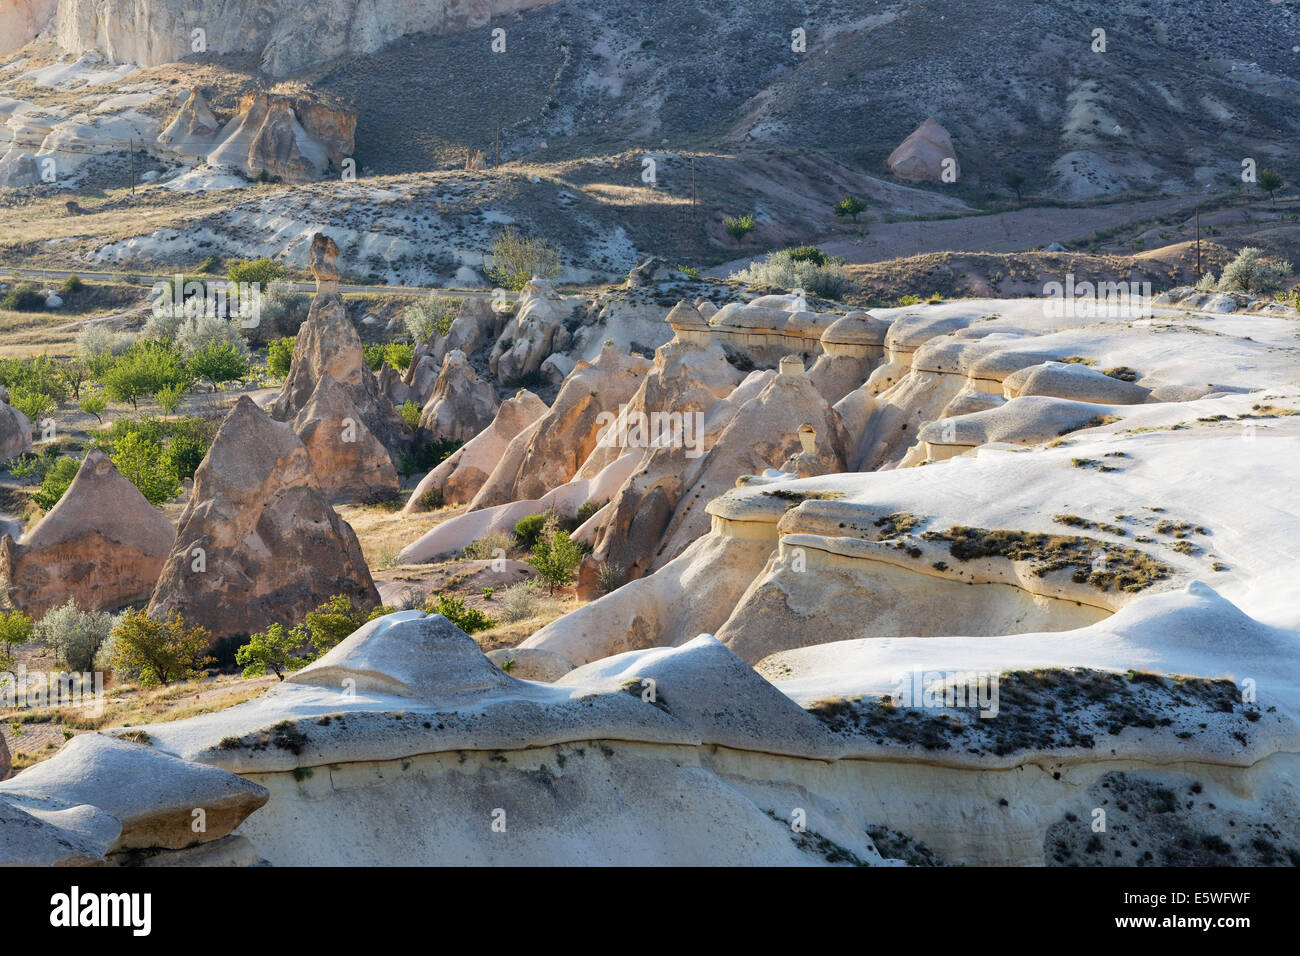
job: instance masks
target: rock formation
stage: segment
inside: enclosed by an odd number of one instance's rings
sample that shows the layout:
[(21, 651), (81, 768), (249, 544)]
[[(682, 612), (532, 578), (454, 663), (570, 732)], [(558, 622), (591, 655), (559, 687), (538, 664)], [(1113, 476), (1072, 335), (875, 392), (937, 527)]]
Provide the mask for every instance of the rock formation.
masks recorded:
[(60, 0), (13, 0), (0, 6), (0, 57), (26, 45), (51, 26)]
[(311, 458), (317, 485), (333, 501), (363, 501), (380, 498), (397, 492), (401, 484), (390, 454), (365, 423), (364, 417), (352, 399), (352, 393), (327, 373), (321, 377), (310, 399), (293, 420), (291, 427), (306, 447)]
[(101, 450), (90, 450), (62, 498), (18, 544), (7, 534), (0, 538), (0, 574), (8, 583), (10, 601), (35, 619), (71, 598), (84, 608), (113, 610), (149, 597), (176, 535), (172, 523), (123, 476)]
[(507, 384), (539, 370), (544, 360), (553, 353), (563, 351), (569, 346), (570, 336), (563, 322), (568, 313), (561, 299), (546, 280), (535, 278), (526, 284), (519, 296), (517, 311), (507, 322), (491, 352), (490, 369), (499, 381)]
[(7, 461), (31, 450), (32, 444), (31, 424), (25, 415), (8, 403), (7, 392), (0, 404), (0, 462)]
[(403, 513), (409, 514), (429, 510), (430, 495), (448, 505), (464, 504), (473, 499), (503, 456), (510, 443), (516, 436), (539, 420), (548, 410), (546, 404), (532, 392), (521, 390), (518, 394), (502, 403), (492, 423), (450, 456), (422, 479), (404, 507)]
[(466, 442), (473, 438), (492, 423), (498, 407), (496, 391), (492, 384), (479, 378), (469, 363), (465, 353), (458, 349), (446, 353), (440, 375), (422, 412), (419, 424), (422, 436), (433, 440), (444, 439)]
[(413, 32), (449, 33), (484, 25), (497, 18), (544, 4), (553, 0), (383, 0), (365, 5), (354, 0), (334, 0), (325, 4), (295, 0), (239, 0), (229, 4), (208, 0), (186, 4), (165, 0), (144, 6), (112, 0), (62, 0), (58, 15), (58, 40), (63, 49), (76, 53), (95, 48), (112, 60), (154, 66), (183, 59), (190, 54), (190, 32), (195, 23), (229, 23), (229, 29), (209, 30), (208, 53), (214, 55), (254, 53), (259, 69), (273, 76), (283, 76), (339, 58), (372, 53), (393, 40)]
[[(954, 182), (961, 175), (950, 135), (946, 129), (931, 117), (906, 138), (888, 157), (887, 164), (891, 171), (901, 179), (920, 182)], [(951, 170), (950, 178), (944, 180), (945, 160), (952, 160), (948, 165)]]
[(379, 598), (352, 528), (335, 513), (316, 482), (312, 457), (288, 425), (270, 420), (245, 395), (228, 414), (195, 477), (193, 494), (180, 519), (175, 548), (167, 560), (148, 608), (152, 616), (166, 616), (174, 610), (209, 629), (215, 638), (254, 633), (275, 621), (293, 625), (334, 594), (344, 594), (360, 605), (376, 605)]

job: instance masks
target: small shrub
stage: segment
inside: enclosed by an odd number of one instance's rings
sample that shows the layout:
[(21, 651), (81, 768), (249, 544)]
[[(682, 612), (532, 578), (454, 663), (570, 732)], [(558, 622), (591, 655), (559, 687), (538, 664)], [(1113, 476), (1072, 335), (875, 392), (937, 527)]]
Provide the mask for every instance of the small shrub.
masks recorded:
[(531, 551), (537, 542), (544, 530), (547, 519), (546, 514), (532, 514), (516, 522), (515, 529), (515, 537), (520, 547), (526, 551)]
[(537, 616), (541, 607), (541, 598), (534, 580), (525, 580), (507, 587), (502, 593), (500, 603), (502, 620), (509, 623), (514, 623)]
[(213, 660), (207, 655), (210, 634), (205, 628), (189, 624), (177, 611), (163, 621), (153, 620), (144, 610), (127, 610), (112, 632), (114, 638), (112, 666), (115, 671), (135, 673), (143, 686), (154, 686), (197, 677)]
[(186, 387), (180, 384), (171, 384), (163, 387), (155, 393), (154, 398), (165, 413), (172, 414), (176, 412), (188, 391)]
[(45, 298), (33, 284), (22, 284), (9, 290), (0, 301), (0, 307), (13, 311), (32, 312), (45, 311)]
[(312, 651), (308, 633), (301, 627), (286, 631), (281, 623), (274, 623), (265, 631), (251, 635), (249, 642), (236, 651), (236, 663), (243, 668), (242, 675), (246, 679), (265, 675), (269, 670), (282, 682), (285, 673), (299, 669), (312, 661), (316, 656)]
[(626, 571), (621, 565), (606, 562), (601, 564), (597, 571), (597, 586), (600, 594), (605, 595), (623, 586), (626, 582)]
[(1208, 292), (1214, 291), (1217, 287), (1217, 280), (1212, 272), (1206, 272), (1199, 280), (1196, 286), (1197, 291)]
[[(827, 298), (838, 298), (847, 288), (847, 280), (842, 261), (830, 259), (813, 247), (799, 247), (773, 253), (765, 262), (753, 262), (748, 268), (732, 274), (731, 279), (757, 286), (771, 286), (788, 290), (800, 289), (811, 294)], [(820, 261), (808, 254), (808, 250), (815, 252), (825, 261)], [(795, 258), (797, 254), (804, 257)]]
[(480, 610), (466, 606), (463, 599), (440, 594), (436, 603), (427, 608), (428, 612), (442, 615), (468, 635), (496, 626), (496, 622)]
[(8, 670), (12, 668), (13, 660), (13, 650), (20, 645), (29, 641), (33, 632), (32, 620), (25, 613), (16, 610), (0, 610), (0, 669)]
[(355, 604), (345, 595), (337, 593), (316, 609), (305, 616), (303, 627), (310, 643), (318, 654), (323, 653), (342, 641), (368, 621), (392, 612), (392, 608), (380, 606), (369, 610)]
[(576, 569), (582, 558), (582, 550), (576, 542), (572, 541), (568, 533), (557, 528), (545, 532), (541, 535), (534, 546), (528, 562), (548, 584), (550, 593), (554, 593), (555, 588), (566, 586), (576, 578)]
[(413, 400), (408, 399), (398, 411), (402, 419), (410, 428), (414, 429), (418, 428), (422, 412), (421, 406)]
[(502, 532), (486, 534), (462, 548), (462, 554), (466, 559), (475, 560), (490, 560), (498, 557), (515, 558), (519, 555), (519, 546), (517, 538), (513, 535)]
[(847, 196), (833, 207), (835, 215), (841, 217), (849, 216), (856, 224), (858, 215), (866, 209), (866, 203), (854, 196)]
[(726, 217), (723, 221), (724, 231), (740, 245), (746, 236), (756, 228), (756, 219), (751, 213), (737, 217)]
[(492, 264), (486, 268), (487, 276), (503, 287), (515, 291), (521, 290), (533, 276), (554, 280), (563, 273), (562, 252), (544, 240), (524, 236), (515, 231), (513, 227), (508, 227), (494, 238), (491, 256)]
[(462, 299), (447, 299), (435, 296), (426, 296), (406, 307), (400, 315), (400, 319), (409, 337), (417, 344), (427, 344), (436, 336), (444, 336), (448, 334), (457, 314)]

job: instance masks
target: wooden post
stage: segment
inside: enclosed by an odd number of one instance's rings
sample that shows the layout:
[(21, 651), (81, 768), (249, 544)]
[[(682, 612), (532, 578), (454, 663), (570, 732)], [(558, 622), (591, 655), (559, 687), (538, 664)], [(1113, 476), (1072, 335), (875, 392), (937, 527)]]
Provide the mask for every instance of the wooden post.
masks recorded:
[(133, 137), (130, 141), (130, 183), (131, 195), (134, 199), (135, 193), (134, 151), (134, 141)]
[(1197, 207), (1195, 215), (1196, 225), (1196, 270), (1198, 281), (1202, 277), (1201, 256), (1201, 235), (1199, 219), (1199, 207)]
[(691, 162), (691, 216), (694, 221), (696, 215), (696, 189), (695, 166), (695, 159), (692, 155)]
[(500, 151), (501, 129), (501, 122), (498, 120), (496, 132), (495, 161), (495, 166), (500, 167)]

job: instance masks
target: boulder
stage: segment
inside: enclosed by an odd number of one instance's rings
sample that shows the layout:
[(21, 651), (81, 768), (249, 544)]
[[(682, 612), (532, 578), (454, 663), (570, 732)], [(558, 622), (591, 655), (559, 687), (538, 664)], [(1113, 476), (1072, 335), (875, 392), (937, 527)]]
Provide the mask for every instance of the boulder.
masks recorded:
[(8, 583), (10, 598), (14, 605), (35, 618), (72, 598), (82, 607), (111, 610), (149, 598), (176, 535), (173, 526), (113, 464), (101, 450), (89, 451), (63, 497), (19, 543), (7, 534), (0, 538), (0, 573)]
[(515, 396), (501, 404), (491, 424), (460, 448), (423, 478), (404, 507), (403, 513), (410, 514), (430, 510), (427, 495), (440, 491), (443, 505), (463, 504), (472, 500), (501, 459), (511, 441), (547, 413), (548, 406), (532, 392), (521, 389)]
[(932, 118), (928, 118), (891, 153), (887, 160), (888, 167), (899, 178), (911, 181), (942, 182), (945, 160), (952, 160), (953, 176), (959, 176), (960, 172), (950, 134), (945, 128)]
[[(121, 831), (108, 847), (110, 851), (155, 848), (178, 849), (223, 838), (269, 798), (267, 789), (228, 771), (187, 762), (155, 750), (151, 746), (97, 733), (74, 736), (55, 756), (0, 784), (0, 799), (39, 801), (51, 809), (65, 809), (81, 805), (98, 808), (119, 822)], [(203, 827), (195, 828), (195, 809), (202, 810)]]
[(466, 354), (458, 349), (446, 353), (440, 374), (420, 418), (420, 430), (433, 440), (447, 439), (460, 442), (467, 442), (492, 423), (498, 407), (496, 390), (491, 383), (479, 378), (469, 363)]
[(32, 446), (32, 437), (31, 424), (25, 415), (8, 403), (7, 393), (4, 400), (0, 404), (0, 462), (7, 461), (30, 451)]
[(378, 596), (354, 531), (334, 511), (316, 481), (312, 456), (288, 425), (270, 420), (247, 396), (242, 396), (223, 422), (208, 453), (195, 475), (193, 496), (181, 516), (175, 546), (165, 564), (148, 609), (158, 618), (176, 611), (209, 629), (215, 639), (258, 632), (274, 622), (293, 625), (334, 594), (343, 594), (362, 606), (378, 605)]

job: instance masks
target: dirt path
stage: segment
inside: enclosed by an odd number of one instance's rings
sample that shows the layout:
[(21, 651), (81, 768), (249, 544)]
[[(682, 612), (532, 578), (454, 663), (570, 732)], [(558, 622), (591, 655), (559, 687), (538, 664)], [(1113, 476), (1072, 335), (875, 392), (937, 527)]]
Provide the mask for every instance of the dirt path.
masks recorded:
[[(819, 245), (827, 254), (842, 257), (850, 264), (862, 264), (939, 251), (1004, 253), (1027, 251), (1056, 242), (1068, 242), (1126, 223), (1185, 210), (1189, 212), (1197, 205), (1197, 197), (1185, 195), (1166, 199), (1078, 208), (1036, 207), (1009, 212), (952, 219), (889, 223), (872, 222), (867, 236), (823, 242)], [(708, 270), (707, 275), (721, 278), (749, 264), (749, 256)]]

